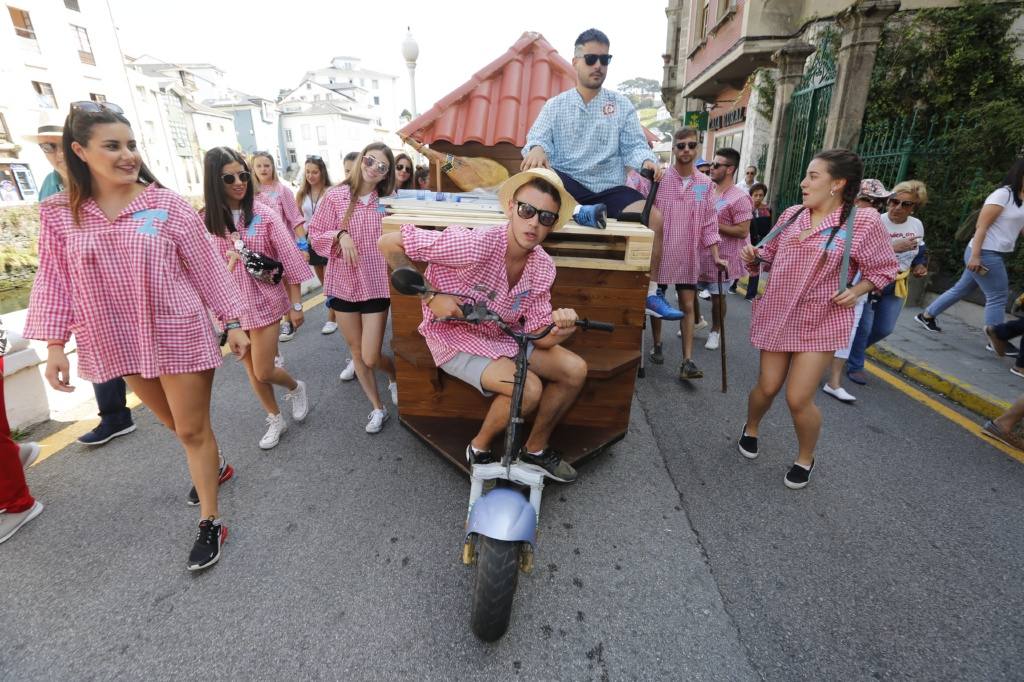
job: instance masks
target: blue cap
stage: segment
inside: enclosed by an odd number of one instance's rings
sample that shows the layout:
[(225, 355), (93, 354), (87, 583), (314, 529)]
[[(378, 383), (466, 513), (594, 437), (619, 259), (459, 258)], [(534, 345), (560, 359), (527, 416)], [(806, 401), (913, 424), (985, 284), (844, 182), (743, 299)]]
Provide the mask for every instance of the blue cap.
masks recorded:
[(711, 162), (707, 161), (703, 158), (699, 158), (695, 164), (695, 167), (699, 168), (700, 166), (707, 165), (711, 165)]

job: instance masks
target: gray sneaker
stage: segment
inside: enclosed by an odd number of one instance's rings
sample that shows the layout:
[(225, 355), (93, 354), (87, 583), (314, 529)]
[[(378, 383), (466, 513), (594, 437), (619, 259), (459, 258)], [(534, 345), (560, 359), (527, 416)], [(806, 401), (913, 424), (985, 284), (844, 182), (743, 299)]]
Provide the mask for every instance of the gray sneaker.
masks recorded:
[(43, 504), (36, 499), (32, 507), (24, 511), (15, 513), (3, 511), (0, 511), (0, 544), (11, 538), (20, 528), (40, 514), (43, 510)]
[(543, 469), (546, 475), (556, 481), (564, 483), (574, 482), (577, 478), (577, 473), (573, 467), (562, 460), (559, 453), (548, 446), (538, 455), (531, 454), (524, 449), (520, 453), (521, 462)]
[(692, 360), (688, 359), (682, 363), (679, 372), (679, 378), (682, 380), (701, 379), (704, 375), (702, 370), (700, 370)]
[(664, 363), (664, 358), (662, 350), (662, 346), (656, 345), (650, 353), (649, 355), (650, 363), (660, 365)]

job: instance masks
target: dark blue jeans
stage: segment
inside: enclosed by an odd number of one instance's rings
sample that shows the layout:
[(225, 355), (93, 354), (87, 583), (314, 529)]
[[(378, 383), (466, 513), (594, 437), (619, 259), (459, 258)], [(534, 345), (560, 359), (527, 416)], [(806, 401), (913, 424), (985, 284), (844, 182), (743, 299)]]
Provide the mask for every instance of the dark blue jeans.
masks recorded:
[(118, 377), (109, 381), (93, 385), (96, 401), (99, 408), (99, 415), (101, 422), (114, 426), (127, 427), (133, 423), (131, 413), (126, 404), (126, 384), (122, 378)]
[[(992, 325), (994, 335), (998, 338), (1004, 341), (1010, 341), (1015, 338), (1024, 335), (1024, 319), (1019, 318), (1015, 318), (1004, 323)], [(1024, 368), (1024, 353), (1017, 355), (1015, 364), (1019, 368)]]
[(905, 305), (905, 299), (897, 297), (892, 293), (894, 286), (890, 284), (876, 301), (872, 296), (865, 304), (855, 337), (852, 344), (847, 362), (848, 371), (862, 371), (864, 367), (866, 351), (868, 347), (889, 336), (895, 328), (899, 315)]

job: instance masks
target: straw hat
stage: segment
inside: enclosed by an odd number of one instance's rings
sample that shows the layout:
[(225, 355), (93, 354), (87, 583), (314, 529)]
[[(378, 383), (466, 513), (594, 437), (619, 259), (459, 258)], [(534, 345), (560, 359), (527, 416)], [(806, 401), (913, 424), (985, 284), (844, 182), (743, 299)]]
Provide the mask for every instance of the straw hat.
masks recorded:
[(880, 180), (871, 178), (862, 180), (858, 196), (866, 196), (875, 199), (881, 199), (886, 198), (891, 194)]
[(31, 134), (23, 136), (24, 139), (30, 142), (38, 143), (56, 138), (62, 138), (64, 123), (64, 119), (58, 119), (54, 114), (44, 113), (39, 117), (39, 125), (36, 134)]
[(576, 201), (565, 188), (559, 176), (552, 170), (545, 168), (536, 168), (523, 171), (511, 177), (500, 186), (498, 193), (499, 204), (511, 220), (508, 205), (519, 188), (536, 178), (542, 179), (551, 184), (558, 191), (561, 201), (557, 222), (551, 229), (556, 232), (570, 220), (577, 205)]

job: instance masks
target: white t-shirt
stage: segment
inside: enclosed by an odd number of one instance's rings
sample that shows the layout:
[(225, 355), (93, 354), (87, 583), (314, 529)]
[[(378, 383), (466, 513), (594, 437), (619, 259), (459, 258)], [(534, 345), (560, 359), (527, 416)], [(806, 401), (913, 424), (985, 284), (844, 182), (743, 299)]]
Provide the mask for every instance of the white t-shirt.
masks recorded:
[[(899, 224), (891, 222), (888, 212), (881, 214), (881, 221), (888, 231), (892, 242), (917, 236), (919, 246), (924, 244), (924, 230), (922, 222), (914, 216), (908, 216), (905, 222)], [(901, 272), (910, 268), (912, 263), (919, 249), (915, 249), (897, 253), (898, 269)]]
[(1002, 212), (990, 226), (981, 249), (1002, 252), (1010, 252), (1014, 250), (1016, 241), (1024, 226), (1024, 201), (1020, 207), (1012, 198), (1011, 190), (1006, 185), (997, 189), (986, 198), (985, 205), (997, 205), (1003, 207)]

